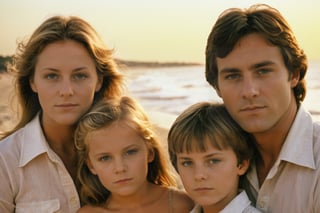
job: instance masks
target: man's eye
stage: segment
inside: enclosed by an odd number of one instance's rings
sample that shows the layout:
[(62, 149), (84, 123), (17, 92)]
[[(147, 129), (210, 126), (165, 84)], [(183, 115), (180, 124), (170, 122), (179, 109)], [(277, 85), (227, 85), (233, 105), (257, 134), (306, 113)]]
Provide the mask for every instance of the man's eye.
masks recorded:
[(262, 69), (257, 70), (258, 73), (261, 74), (266, 74), (272, 71), (269, 69), (264, 68)]
[(228, 80), (236, 79), (240, 78), (240, 75), (238, 74), (229, 74), (225, 76), (225, 79), (230, 79)]

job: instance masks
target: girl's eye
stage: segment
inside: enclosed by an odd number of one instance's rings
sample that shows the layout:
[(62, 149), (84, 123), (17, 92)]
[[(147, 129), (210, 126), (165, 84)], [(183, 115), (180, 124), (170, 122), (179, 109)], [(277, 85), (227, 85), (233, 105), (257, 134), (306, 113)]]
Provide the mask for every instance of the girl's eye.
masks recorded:
[(111, 158), (112, 157), (106, 155), (104, 156), (99, 157), (99, 159), (98, 160), (103, 162), (106, 161), (110, 160)]
[(127, 149), (126, 155), (133, 155), (137, 153), (138, 151), (138, 149), (129, 149), (128, 151)]

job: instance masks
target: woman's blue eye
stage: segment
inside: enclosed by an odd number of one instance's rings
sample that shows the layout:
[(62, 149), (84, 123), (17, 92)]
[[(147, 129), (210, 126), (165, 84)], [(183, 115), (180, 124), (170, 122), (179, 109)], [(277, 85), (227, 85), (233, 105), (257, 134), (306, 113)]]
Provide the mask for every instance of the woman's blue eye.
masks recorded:
[(58, 75), (56, 74), (50, 73), (52, 74), (49, 74), (45, 75), (45, 78), (49, 80), (53, 79), (57, 79), (58, 77)]
[(87, 75), (83, 73), (78, 73), (74, 75), (74, 79), (79, 80), (86, 79), (87, 77)]

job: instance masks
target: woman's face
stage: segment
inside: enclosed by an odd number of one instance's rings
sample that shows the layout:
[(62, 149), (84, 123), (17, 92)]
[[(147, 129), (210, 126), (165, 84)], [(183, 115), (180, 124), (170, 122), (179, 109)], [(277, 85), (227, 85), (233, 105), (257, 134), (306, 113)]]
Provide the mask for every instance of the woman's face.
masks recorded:
[(45, 47), (43, 51), (39, 54), (35, 68), (34, 76), (30, 80), (30, 84), (33, 91), (38, 94), (39, 101), (43, 112), (43, 125), (49, 124), (72, 125), (76, 123), (81, 116), (88, 110), (92, 103), (94, 98), (94, 94), (101, 88), (102, 82), (102, 78), (99, 78), (96, 69), (95, 63), (84, 46), (77, 42), (70, 40), (65, 40), (52, 43)]

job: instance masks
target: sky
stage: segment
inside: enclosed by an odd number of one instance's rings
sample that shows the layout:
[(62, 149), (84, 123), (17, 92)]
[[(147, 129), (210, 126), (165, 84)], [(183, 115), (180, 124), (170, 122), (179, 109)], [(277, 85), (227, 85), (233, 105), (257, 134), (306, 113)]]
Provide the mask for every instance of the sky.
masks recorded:
[(266, 3), (278, 9), (288, 21), (292, 28), (300, 45), (304, 50), (310, 60), (320, 60), (320, 0), (271, 0), (267, 1), (241, 0), (50, 0), (0, 0), (0, 55), (11, 55), (15, 52), (17, 41), (28, 38), (36, 28), (46, 19), (54, 15), (75, 15), (85, 19), (95, 28), (109, 47), (114, 49), (115, 58), (126, 60), (169, 62), (189, 62), (204, 63), (204, 55), (207, 37), (219, 14), (230, 7), (238, 7), (245, 8), (256, 3)]

